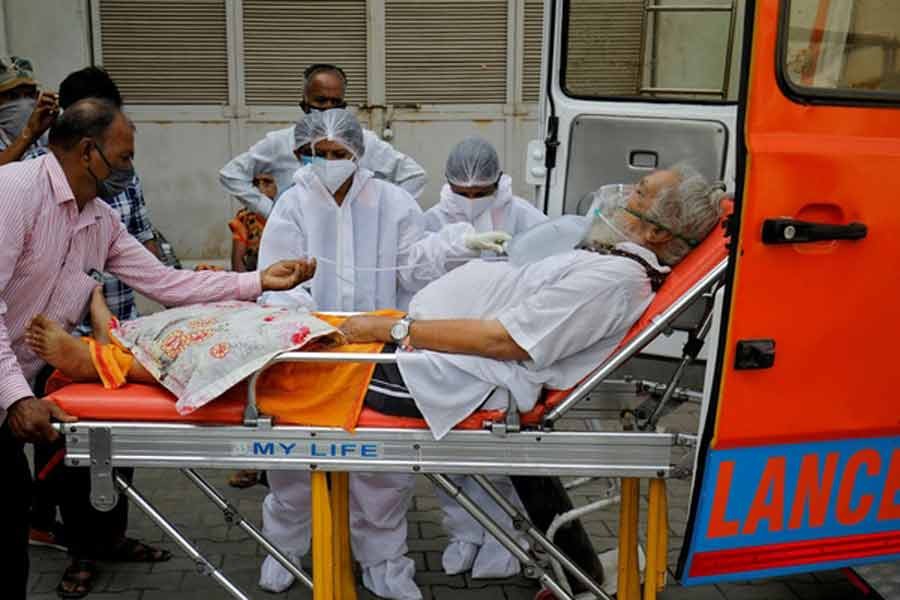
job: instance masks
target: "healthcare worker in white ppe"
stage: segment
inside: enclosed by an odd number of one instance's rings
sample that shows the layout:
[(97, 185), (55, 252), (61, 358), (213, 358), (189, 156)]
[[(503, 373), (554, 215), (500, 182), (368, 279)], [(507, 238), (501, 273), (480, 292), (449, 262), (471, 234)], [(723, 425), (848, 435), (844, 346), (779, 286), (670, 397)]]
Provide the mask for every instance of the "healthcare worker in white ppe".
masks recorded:
[(473, 136), (464, 139), (452, 149), (446, 162), (445, 175), (447, 182), (441, 189), (439, 202), (425, 213), (426, 231), (437, 232), (452, 224), (468, 224), (478, 233), (501, 231), (512, 236), (547, 220), (546, 215), (525, 200), (512, 194), (512, 177), (502, 173), (499, 156), (490, 142), (478, 136)]
[[(461, 240), (472, 233), (481, 234), (487, 250), (501, 250), (500, 244), (515, 235), (547, 220), (547, 216), (525, 200), (512, 194), (512, 178), (502, 173), (498, 154), (490, 141), (473, 135), (461, 141), (450, 151), (445, 168), (446, 183), (441, 190), (439, 203), (425, 213), (425, 228), (434, 236), (442, 238), (447, 271), (464, 263), (463, 258), (477, 256)], [(453, 500), (440, 490), (436, 490), (444, 513), (443, 525), (451, 540), (442, 555), (442, 566), (449, 575), (471, 571), (473, 578), (495, 578), (512, 576), (520, 570), (520, 562)], [(513, 531), (511, 519), (490, 500), (480, 486), (467, 476), (452, 476), (452, 480), (509, 531)], [(520, 502), (508, 476), (491, 477), (496, 488), (515, 504)], [(412, 261), (418, 261), (425, 248), (421, 246), (414, 250)], [(525, 537), (515, 533), (523, 544)]]
[[(288, 255), (315, 258), (318, 264), (309, 290), (295, 289), (291, 294), (263, 294), (261, 303), (299, 306), (328, 311), (368, 311), (380, 308), (407, 308), (401, 292), (422, 288), (427, 282), (417, 268), (405, 268), (414, 244), (434, 245), (434, 241), (425, 237), (421, 209), (409, 193), (392, 184), (375, 178), (361, 163), (365, 155), (364, 133), (355, 117), (344, 109), (308, 113), (295, 127), (292, 145), (304, 165), (293, 175), (294, 186), (280, 197), (267, 223), (259, 249), (259, 265), (263, 268)], [(422, 598), (414, 580), (415, 562), (406, 557), (407, 513), (412, 493), (413, 475), (352, 473), (350, 479), (351, 544), (354, 556), (362, 567), (364, 585), (378, 596), (403, 600)], [(311, 522), (309, 474), (297, 471), (270, 471), (268, 477), (271, 490), (263, 505), (264, 532), (296, 561), (309, 550)], [(260, 586), (276, 593), (292, 585), (293, 576), (270, 557), (262, 564)], [(477, 246), (477, 237), (469, 243)]]
[[(293, 253), (318, 259), (310, 291), (298, 287), (292, 294), (263, 294), (259, 302), (335, 311), (367, 311), (398, 306), (399, 277), (409, 276), (412, 271), (370, 270), (405, 263), (410, 246), (423, 237), (423, 215), (412, 195), (394, 185), (377, 179), (360, 164), (367, 150), (363, 130), (354, 116), (343, 108), (309, 113), (292, 129), (290, 146), (303, 164), (293, 176), (294, 185), (281, 196), (268, 220), (259, 249), (259, 266), (277, 263), (277, 257)], [(422, 597), (413, 579), (415, 563), (405, 555), (407, 531), (405, 515), (411, 499), (412, 474), (356, 474), (350, 476), (351, 543), (354, 556), (362, 564), (364, 585), (379, 596), (404, 599)], [(270, 491), (263, 504), (263, 529), (270, 539), (297, 561), (309, 551), (311, 534), (310, 479), (308, 473), (293, 471), (269, 471)], [(260, 584), (266, 591), (281, 592), (293, 583), (293, 576), (269, 556), (262, 565)]]
[[(226, 192), (234, 196), (248, 209), (268, 218), (274, 203), (252, 185), (254, 177), (262, 172), (271, 173), (276, 179), (278, 189), (283, 191), (289, 188), (294, 172), (301, 166), (293, 152), (294, 127), (286, 127), (269, 133), (246, 152), (233, 159), (222, 168), (219, 175), (220, 183)], [(393, 182), (418, 199), (426, 184), (426, 174), (423, 168), (411, 158), (398, 151), (370, 130), (362, 130), (365, 149), (360, 165), (373, 173), (378, 178)], [(325, 64), (313, 64), (304, 71), (304, 92), (300, 107), (304, 113), (347, 107), (345, 96), (347, 81), (345, 73), (337, 66)]]

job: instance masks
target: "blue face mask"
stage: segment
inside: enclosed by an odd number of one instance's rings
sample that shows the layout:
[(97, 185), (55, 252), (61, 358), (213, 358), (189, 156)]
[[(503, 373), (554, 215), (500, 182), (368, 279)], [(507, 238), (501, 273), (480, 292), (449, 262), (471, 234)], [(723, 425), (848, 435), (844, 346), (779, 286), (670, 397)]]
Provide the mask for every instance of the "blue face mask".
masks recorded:
[(300, 158), (301, 164), (304, 166), (317, 163), (324, 160), (322, 157), (312, 157), (314, 156), (301, 155)]

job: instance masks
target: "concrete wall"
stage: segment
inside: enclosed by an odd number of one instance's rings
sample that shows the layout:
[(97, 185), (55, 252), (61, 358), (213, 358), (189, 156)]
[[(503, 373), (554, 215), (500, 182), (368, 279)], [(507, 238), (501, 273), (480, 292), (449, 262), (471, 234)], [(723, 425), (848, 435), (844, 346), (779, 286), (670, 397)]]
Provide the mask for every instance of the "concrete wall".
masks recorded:
[(1, 0), (0, 4), (4, 14), (3, 31), (6, 48), (0, 48), (3, 53), (20, 55), (30, 58), (34, 63), (37, 77), (46, 88), (55, 90), (65, 75), (74, 70), (90, 64), (91, 59), (89, 25), (90, 19), (87, 0)]

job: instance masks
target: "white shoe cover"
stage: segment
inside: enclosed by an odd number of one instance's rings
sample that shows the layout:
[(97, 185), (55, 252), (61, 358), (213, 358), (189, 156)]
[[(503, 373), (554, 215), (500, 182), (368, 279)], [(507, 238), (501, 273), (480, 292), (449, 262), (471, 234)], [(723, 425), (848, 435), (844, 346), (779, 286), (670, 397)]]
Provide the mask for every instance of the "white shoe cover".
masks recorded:
[(469, 571), (472, 567), (479, 550), (479, 546), (473, 543), (462, 540), (455, 540), (450, 542), (443, 552), (442, 559), (442, 567), (447, 575), (453, 575), (463, 573)]
[(496, 541), (492, 536), (488, 535), (479, 550), (472, 566), (472, 578), (477, 579), (504, 578), (511, 577), (518, 574), (520, 570), (520, 563), (513, 555)]
[[(260, 574), (259, 587), (268, 592), (275, 593), (280, 593), (289, 589), (294, 582), (295, 577), (277, 561), (271, 556), (267, 556), (262, 564)], [(297, 560), (293, 557), (289, 557), (294, 563), (299, 564), (299, 560)]]
[[(617, 593), (618, 562), (618, 549), (614, 548), (601, 553), (598, 556), (603, 572), (604, 581), (601, 587), (604, 592), (612, 596)], [(644, 552), (643, 547), (638, 545), (638, 565), (641, 583), (643, 580), (643, 575), (646, 564), (646, 556)]]
[(383, 598), (394, 600), (420, 600), (424, 597), (414, 580), (415, 570), (415, 562), (406, 556), (396, 558), (369, 566), (363, 566), (362, 573), (362, 581), (364, 586), (374, 594)]

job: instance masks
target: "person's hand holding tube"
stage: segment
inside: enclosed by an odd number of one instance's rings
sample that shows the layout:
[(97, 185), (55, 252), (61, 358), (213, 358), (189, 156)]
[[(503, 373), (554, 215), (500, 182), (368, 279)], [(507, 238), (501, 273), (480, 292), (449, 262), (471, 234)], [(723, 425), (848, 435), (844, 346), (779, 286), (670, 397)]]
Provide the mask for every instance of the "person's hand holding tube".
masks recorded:
[(310, 279), (314, 276), (316, 268), (316, 262), (314, 258), (307, 259), (285, 260), (276, 262), (260, 273), (261, 286), (263, 291), (280, 291), (292, 289), (301, 283)]

